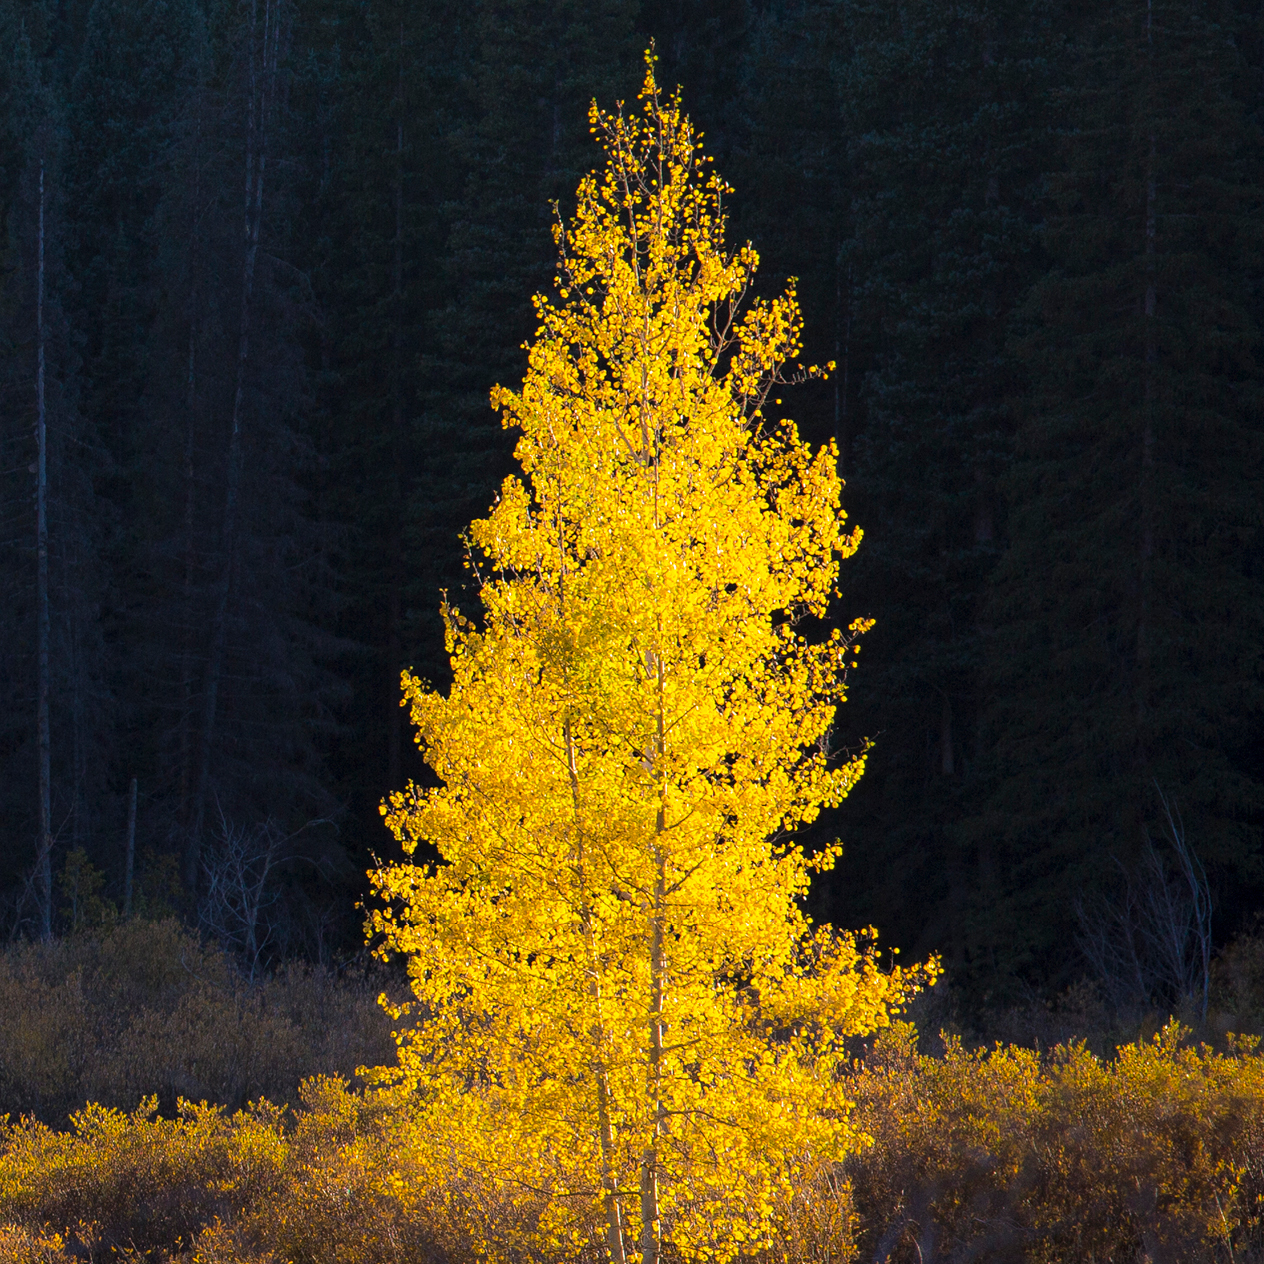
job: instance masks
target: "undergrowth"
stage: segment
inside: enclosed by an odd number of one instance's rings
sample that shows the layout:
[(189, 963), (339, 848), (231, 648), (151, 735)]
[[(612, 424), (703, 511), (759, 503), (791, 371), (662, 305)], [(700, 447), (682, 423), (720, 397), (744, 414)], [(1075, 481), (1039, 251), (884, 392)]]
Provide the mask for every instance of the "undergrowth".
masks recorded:
[[(786, 1197), (775, 1247), (755, 1257), (766, 1264), (838, 1264), (857, 1259), (928, 1264), (934, 1260), (1206, 1262), (1261, 1259), (1264, 1200), (1264, 1060), (1249, 1040), (1222, 1051), (1187, 1043), (1185, 1030), (1172, 1023), (1152, 1039), (1102, 1059), (1078, 1043), (1044, 1054), (1010, 1045), (972, 1053), (951, 1040), (942, 1057), (917, 1053), (913, 1028), (899, 1025), (881, 1039), (852, 1080), (854, 1111), (873, 1143)], [(152, 1096), (130, 1113), (93, 1105), (77, 1113), (64, 1132), (29, 1118), (5, 1126), (0, 1144), (0, 1262), (145, 1259), (176, 1264), (378, 1264), (473, 1259), (477, 1240), (506, 1260), (531, 1260), (524, 1211), (476, 1173), (446, 1169), (404, 1101), (380, 1090), (356, 1091), (343, 1079), (319, 1076), (305, 1082), (297, 1108), (288, 1111), (263, 1101), (236, 1112), (182, 1102), (175, 1117), (163, 1118)]]

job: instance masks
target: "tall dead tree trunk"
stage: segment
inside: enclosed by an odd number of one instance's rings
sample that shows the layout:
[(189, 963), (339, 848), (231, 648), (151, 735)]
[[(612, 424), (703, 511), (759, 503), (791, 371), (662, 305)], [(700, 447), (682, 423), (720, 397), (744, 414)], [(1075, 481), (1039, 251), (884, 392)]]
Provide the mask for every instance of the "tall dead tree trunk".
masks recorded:
[(940, 725), (940, 774), (945, 777), (955, 776), (955, 759), (953, 729), (953, 714), (950, 696), (941, 690), (942, 703)]
[(133, 900), (135, 851), (135, 838), (138, 791), (138, 780), (134, 775), (130, 783), (125, 858), (124, 906), (123, 911), (124, 917), (131, 917)]
[(245, 393), (250, 344), (250, 325), (278, 60), (280, 24), (280, 0), (264, 0), (262, 40), (258, 40), (258, 0), (251, 1), (249, 24), (243, 266), (236, 377), (226, 465), (226, 489), (221, 531), (221, 568), (207, 659), (198, 774), (193, 817), (185, 847), (184, 878), (189, 892), (196, 891), (210, 780), (219, 696), (225, 657), (228, 615), (237, 556)]
[(1146, 37), (1146, 105), (1151, 117), (1146, 166), (1144, 232), (1144, 353), (1140, 469), (1140, 534), (1139, 543), (1135, 698), (1136, 726), (1135, 755), (1140, 785), (1148, 770), (1151, 752), (1148, 734), (1151, 684), (1151, 625), (1153, 598), (1153, 558), (1155, 547), (1155, 425), (1158, 355), (1157, 304), (1157, 141), (1153, 127), (1154, 101), (1153, 0), (1147, 0)]
[(401, 470), (403, 462), (403, 261), (404, 97), (404, 26), (400, 23), (396, 95), (395, 179), (394, 198), (392, 372), (392, 445), (389, 492), (394, 510), (391, 528), (388, 609), (387, 727), (388, 749), (388, 784), (393, 789), (401, 783), (401, 757), (403, 718), (399, 704), (399, 676), (402, 654), (401, 636), (403, 565), (402, 493)]
[(36, 873), (41, 938), (48, 940), (52, 934), (52, 877), (50, 687), (50, 634), (47, 487), (47, 440), (45, 388), (46, 342), (44, 316), (45, 267), (45, 171), (42, 159), (39, 171), (38, 243), (37, 248), (37, 511), (37, 729), (39, 824)]
[(195, 442), (200, 260), (198, 250), (201, 195), (201, 152), (203, 95), (199, 83), (192, 162), (194, 176), (190, 240), (190, 265), (189, 324), (185, 389), (183, 475), (184, 484), (183, 561), (180, 638), (181, 706), (179, 736), (179, 782), (178, 821), (187, 832), (192, 818), (196, 674), (195, 669), (195, 613), (194, 608), (196, 496), (195, 469)]
[(835, 275), (834, 339), (833, 402), (834, 438), (839, 454), (839, 477), (846, 475), (850, 430), (848, 410), (848, 400), (851, 322), (852, 324), (851, 265), (848, 263), (846, 293), (844, 297), (841, 262), (842, 248), (836, 246)]
[[(195, 434), (194, 411), (196, 375), (196, 317), (191, 313), (188, 344), (183, 474), (185, 487), (182, 596), (181, 607), (181, 686), (182, 692), (179, 739), (179, 820), (187, 830), (191, 820), (190, 804), (193, 780), (193, 743), (195, 686), (194, 655), (195, 494)], [(196, 295), (191, 298), (191, 305), (196, 303)]]

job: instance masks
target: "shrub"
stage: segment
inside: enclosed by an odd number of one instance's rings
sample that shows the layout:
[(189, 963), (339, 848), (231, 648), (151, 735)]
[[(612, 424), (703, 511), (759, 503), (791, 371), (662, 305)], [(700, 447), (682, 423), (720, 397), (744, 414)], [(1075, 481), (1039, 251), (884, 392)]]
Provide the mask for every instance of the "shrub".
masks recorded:
[[(10, 1242), (11, 1249), (44, 1235), (47, 1243), (68, 1243), (75, 1253), (101, 1256), (124, 1251), (172, 1250), (192, 1241), (197, 1232), (216, 1217), (234, 1216), (265, 1199), (277, 1180), (285, 1155), (277, 1111), (265, 1103), (229, 1118), (214, 1107), (181, 1102), (178, 1119), (157, 1119), (157, 1100), (151, 1097), (130, 1114), (95, 1105), (73, 1115), (71, 1131), (58, 1132), (31, 1118), (5, 1128), (0, 1169), (0, 1206), (17, 1239)], [(58, 1231), (49, 1239), (50, 1225)]]
[(358, 1095), (342, 1080), (321, 1076), (303, 1085), (302, 1104), (287, 1126), (283, 1112), (265, 1101), (230, 1115), (214, 1107), (181, 1102), (175, 1119), (158, 1118), (154, 1097), (129, 1114), (94, 1105), (74, 1115), (69, 1132), (59, 1132), (31, 1119), (5, 1128), (0, 1139), (0, 1264), (31, 1260), (114, 1259), (121, 1254), (206, 1262), (288, 1260), (316, 1264), (359, 1264), (440, 1258), (434, 1212), (425, 1187), (412, 1180), (422, 1139), (411, 1131), (411, 1112), (377, 1095)]
[(13, 1225), (0, 1225), (0, 1260), (5, 1264), (77, 1264), (77, 1257), (69, 1250), (63, 1236), (48, 1231), (32, 1232)]
[(1211, 1013), (1213, 1029), (1264, 1035), (1264, 935), (1257, 929), (1254, 933), (1239, 935), (1226, 946), (1211, 964)]
[(876, 1143), (850, 1164), (865, 1249), (877, 1260), (910, 1261), (961, 1255), (976, 1259), (1059, 1261), (1112, 1260), (1190, 1261), (1237, 1257), (1259, 1248), (1264, 1188), (1264, 1062), (1247, 1042), (1226, 1053), (1183, 1045), (1184, 1030), (1172, 1022), (1152, 1040), (1123, 1047), (1112, 1061), (1099, 1059), (1082, 1044), (1059, 1045), (1047, 1058), (1014, 1045), (969, 1053), (951, 1039), (941, 1058), (916, 1054), (912, 1029), (905, 1027), (880, 1040), (870, 1065), (855, 1078), (858, 1114)]
[[(854, 1120), (873, 1140), (843, 1165), (823, 1164), (784, 1188), (774, 1209), (775, 1241), (744, 1264), (842, 1264), (860, 1258), (897, 1264), (968, 1259), (1045, 1264), (1244, 1261), (1264, 1258), (1264, 1060), (1247, 1040), (1222, 1053), (1184, 1043), (1184, 1030), (1171, 1023), (1155, 1039), (1125, 1047), (1107, 1061), (1074, 1042), (1047, 1054), (1010, 1045), (971, 1053), (950, 1039), (942, 1057), (918, 1054), (914, 1030), (906, 1024), (883, 1037), (848, 1082)], [(343, 1078), (317, 1077), (305, 1082), (293, 1113), (263, 1103), (236, 1113), (181, 1102), (176, 1118), (159, 1118), (152, 1098), (131, 1114), (96, 1106), (77, 1113), (68, 1132), (27, 1120), (0, 1130), (0, 1264), (59, 1264), (147, 1256), (152, 1264), (457, 1264), (472, 1260), (540, 1261), (531, 1205), (488, 1172), (459, 1164), (460, 1152), (427, 1129), (413, 1101), (396, 1089), (357, 1092)], [(602, 1258), (597, 1242), (572, 1253), (574, 1259)]]
[(143, 1096), (156, 1093), (163, 1112), (172, 1113), (178, 1098), (214, 1101), (233, 1110), (258, 1097), (295, 1103), (300, 1079), (316, 1072), (353, 1076), (358, 1065), (383, 1063), (394, 1056), (388, 1021), (376, 1003), (375, 990), (364, 976), (337, 977), (322, 968), (293, 964), (251, 985), (221, 950), (204, 944), (173, 920), (154, 922), (137, 919), (80, 933), (51, 943), (21, 943), (0, 954), (0, 1111), (60, 1123), (87, 1101), (130, 1111)]

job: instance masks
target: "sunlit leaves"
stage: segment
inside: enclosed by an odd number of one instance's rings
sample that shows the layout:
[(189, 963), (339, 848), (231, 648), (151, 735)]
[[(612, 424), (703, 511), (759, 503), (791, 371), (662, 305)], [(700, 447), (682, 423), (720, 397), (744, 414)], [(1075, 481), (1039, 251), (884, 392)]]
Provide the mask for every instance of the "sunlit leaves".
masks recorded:
[(650, 65), (638, 113), (590, 113), (608, 162), (581, 184), (575, 219), (558, 227), (557, 295), (536, 298), (539, 325), (521, 390), (494, 390), (525, 477), (508, 479), (490, 515), (470, 528), (485, 617), (480, 626), (445, 610), (454, 684), (445, 698), (408, 674), (403, 681), (422, 748), (443, 786), (397, 792), (383, 811), (409, 854), (423, 841), (439, 850), (442, 866), (394, 865), (374, 878), (388, 905), (372, 919), (389, 948), (408, 954), (418, 1004), (401, 1040), (398, 1080), (415, 1089), (442, 1143), (542, 1204), (537, 1241), (553, 1247), (598, 1242), (620, 1221), (629, 1245), (640, 1237), (638, 1185), (653, 1171), (662, 1236), (682, 1255), (724, 1259), (770, 1233), (778, 1198), (794, 1175), (840, 1156), (852, 1141), (838, 1070), (844, 1037), (881, 1026), (912, 984), (908, 975), (878, 971), (871, 942), (811, 929), (799, 908), (810, 866), (798, 849), (769, 843), (844, 798), (863, 770), (864, 754), (835, 758), (829, 737), (862, 622), (818, 640), (803, 635), (800, 615), (825, 615), (841, 560), (857, 548), (860, 531), (845, 531), (834, 448), (812, 451), (791, 423), (764, 416), (774, 386), (820, 370), (786, 367), (799, 348), (800, 319), (793, 289), (769, 303), (744, 303), (758, 259), (752, 247), (724, 248), (724, 183), (711, 172), (677, 98), (661, 98)]

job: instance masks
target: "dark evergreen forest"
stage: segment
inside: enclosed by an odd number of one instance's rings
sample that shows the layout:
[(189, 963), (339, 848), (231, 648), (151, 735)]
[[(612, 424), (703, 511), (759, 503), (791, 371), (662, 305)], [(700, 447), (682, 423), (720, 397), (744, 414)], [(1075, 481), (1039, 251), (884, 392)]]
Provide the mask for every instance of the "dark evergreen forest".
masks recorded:
[(838, 618), (876, 617), (837, 728), (840, 749), (874, 741), (862, 786), (804, 841), (843, 840), (844, 861), (813, 890), (817, 914), (920, 954), (938, 949), (962, 990), (982, 1000), (1056, 992), (1089, 971), (1093, 930), (1127, 935), (1125, 912), (1205, 867), (1217, 942), (1249, 926), (1264, 901), (1264, 794), (1261, 325), (1264, 320), (1264, 8), (1239, 0), (424, 0), (0, 0), (0, 840), (5, 934), (66, 929), (101, 903), (181, 911), (250, 953), (337, 957), (358, 947), (365, 867), (395, 853), (378, 811), (383, 794), (425, 774), (398, 699), (401, 667), (444, 683), (440, 593), (464, 600), (463, 528), (489, 506), (512, 452), (487, 391), (522, 378), (533, 294), (552, 279), (551, 199), (568, 212), (580, 174), (598, 164), (586, 106), (635, 97), (649, 40), (734, 190), (729, 239), (754, 241), (769, 291), (796, 275), (806, 318), (805, 359), (838, 369), (783, 400), (813, 442), (838, 441), (849, 514), (867, 534), (845, 571)]

